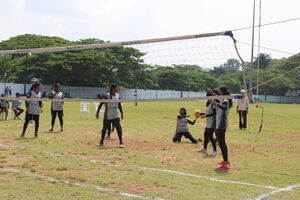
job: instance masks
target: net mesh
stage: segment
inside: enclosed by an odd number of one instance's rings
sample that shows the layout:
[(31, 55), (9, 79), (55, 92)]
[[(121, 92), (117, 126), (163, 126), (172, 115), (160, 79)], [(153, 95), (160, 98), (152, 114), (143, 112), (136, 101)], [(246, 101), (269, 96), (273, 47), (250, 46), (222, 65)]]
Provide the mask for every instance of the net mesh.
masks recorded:
[(146, 64), (162, 66), (185, 65), (197, 65), (203, 68), (212, 68), (224, 64), (227, 60), (232, 59), (239, 59), (235, 51), (232, 39), (227, 36), (215, 36), (217, 37), (201, 38), (185, 40), (171, 41), (157, 43), (136, 45), (131, 45), (126, 47), (131, 47), (137, 49), (145, 54), (142, 58)]

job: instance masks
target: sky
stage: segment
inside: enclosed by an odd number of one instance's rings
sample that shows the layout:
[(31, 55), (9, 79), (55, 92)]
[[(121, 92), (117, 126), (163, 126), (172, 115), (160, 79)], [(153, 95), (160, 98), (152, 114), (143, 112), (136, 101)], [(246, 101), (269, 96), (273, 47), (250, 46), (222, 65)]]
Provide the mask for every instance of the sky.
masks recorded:
[[(252, 25), (252, 10), (254, 0), (139, 0), (0, 0), (0, 41), (10, 39), (8, 38), (26, 33), (53, 36), (57, 36), (72, 40), (76, 40), (88, 38), (96, 38), (113, 42), (142, 39), (214, 32), (229, 30)], [(300, 20), (282, 24), (264, 27), (261, 30), (261, 45), (268, 47), (293, 53), (300, 53)], [(300, 1), (296, 0), (262, 0), (262, 23), (265, 23), (300, 17)], [(251, 43), (251, 29), (247, 30), (234, 32), (236, 39), (243, 42)], [(250, 60), (250, 46), (239, 44), (244, 60)], [(290, 55), (262, 49), (261, 52), (269, 53), (274, 58), (286, 57)], [(259, 0), (256, 0), (257, 8), (257, 14)], [(258, 25), (258, 14), (255, 21)], [(258, 33), (256, 29), (256, 38)]]

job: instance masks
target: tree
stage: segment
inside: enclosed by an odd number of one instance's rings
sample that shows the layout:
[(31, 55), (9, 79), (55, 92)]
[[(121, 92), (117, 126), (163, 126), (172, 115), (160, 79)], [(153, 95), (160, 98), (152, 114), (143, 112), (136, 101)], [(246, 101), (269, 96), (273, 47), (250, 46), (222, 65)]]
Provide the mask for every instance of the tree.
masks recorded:
[(259, 60), (259, 65), (260, 69), (266, 69), (270, 63), (272, 59), (270, 54), (262, 53), (260, 53), (258, 57), (255, 57), (253, 64), (254, 68), (257, 68), (258, 66), (258, 62)]

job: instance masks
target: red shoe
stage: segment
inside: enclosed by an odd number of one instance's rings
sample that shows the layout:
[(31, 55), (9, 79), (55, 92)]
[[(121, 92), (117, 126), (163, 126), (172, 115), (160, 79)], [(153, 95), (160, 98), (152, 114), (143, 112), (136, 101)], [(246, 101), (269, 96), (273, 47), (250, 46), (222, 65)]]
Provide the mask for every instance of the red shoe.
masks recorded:
[(223, 161), (218, 163), (220, 165), (226, 165), (230, 166), (230, 162), (228, 161), (224, 162), (226, 161)]
[(221, 166), (216, 168), (215, 170), (218, 171), (225, 171), (229, 170), (229, 167), (226, 165), (221, 165)]

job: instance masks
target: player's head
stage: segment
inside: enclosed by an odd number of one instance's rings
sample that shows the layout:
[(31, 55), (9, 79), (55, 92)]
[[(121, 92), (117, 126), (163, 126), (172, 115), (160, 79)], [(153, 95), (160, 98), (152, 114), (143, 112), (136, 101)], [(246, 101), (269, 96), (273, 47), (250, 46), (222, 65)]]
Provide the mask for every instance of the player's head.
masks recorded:
[(220, 93), (219, 89), (218, 88), (214, 88), (216, 89), (213, 89), (213, 91), (215, 95), (219, 95)]
[(38, 81), (34, 82), (34, 84), (32, 86), (33, 90), (36, 92), (40, 92), (42, 89), (42, 84)]
[(17, 98), (20, 97), (20, 93), (19, 92), (15, 92), (17, 93), (15, 94)]
[(62, 86), (58, 83), (56, 83), (54, 89), (56, 92), (59, 92), (61, 87)]
[(241, 95), (244, 97), (246, 92), (245, 91), (243, 88), (241, 91)]
[[(219, 88), (220, 94), (221, 95), (231, 95), (231, 94), (227, 86), (223, 86)], [(229, 108), (231, 108), (233, 103), (232, 104), (232, 99), (229, 99)]]
[(215, 95), (213, 90), (211, 88), (207, 88), (207, 92), (206, 96), (214, 96)]
[(187, 115), (187, 112), (185, 108), (183, 106), (181, 109), (180, 107), (179, 114), (182, 115)]
[(110, 89), (110, 94), (115, 95), (113, 94), (117, 93), (117, 91), (118, 89), (116, 84), (111, 84)]

